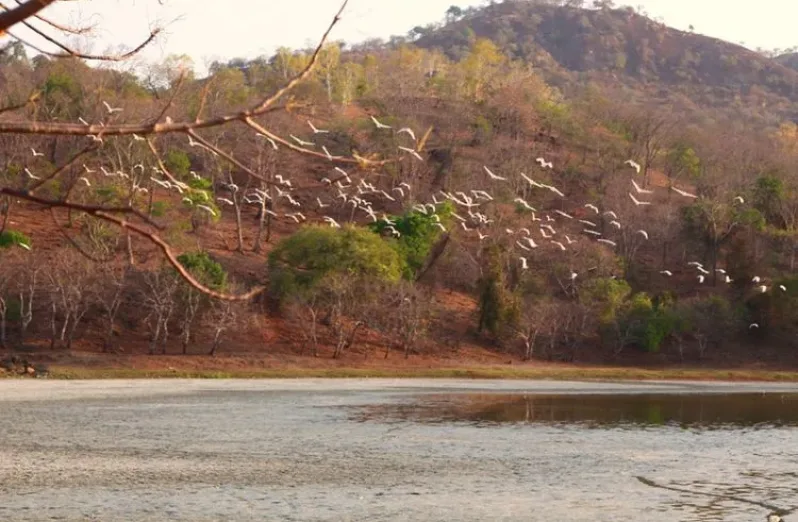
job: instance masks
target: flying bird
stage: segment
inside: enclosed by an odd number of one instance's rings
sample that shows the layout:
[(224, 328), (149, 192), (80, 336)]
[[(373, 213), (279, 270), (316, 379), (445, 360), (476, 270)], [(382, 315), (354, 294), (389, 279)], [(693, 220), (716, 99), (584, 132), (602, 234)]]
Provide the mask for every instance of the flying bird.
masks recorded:
[(329, 133), (329, 130), (321, 130), (316, 128), (310, 120), (307, 120), (308, 125), (310, 126), (314, 134), (320, 134)]
[(559, 246), (562, 251), (566, 251), (566, 248), (561, 242), (552, 240), (551, 243)]
[(519, 258), (520, 260), (522, 265), (522, 269), (524, 270), (528, 269), (528, 265), (527, 260), (525, 257), (521, 257)]
[(401, 146), (397, 147), (401, 150), (411, 154), (417, 159), (420, 161), (424, 161), (423, 157), (418, 154), (418, 152), (413, 149)]
[(636, 206), (647, 205), (651, 205), (651, 202), (646, 202), (637, 200), (632, 193), (629, 193), (629, 196)]
[(594, 205), (589, 203), (584, 205), (585, 208), (588, 208), (595, 211), (597, 215), (598, 213), (599, 215), (599, 209)]
[(744, 198), (740, 196), (736, 196), (733, 201), (735, 202), (739, 202), (740, 204), (744, 204), (745, 202)]
[(672, 190), (683, 196), (695, 199), (699, 197), (698, 196), (684, 191), (672, 186)]
[(407, 133), (415, 142), (416, 138), (416, 137), (412, 129), (408, 127), (405, 127), (396, 132), (398, 133), (396, 134)]
[(328, 223), (329, 223), (331, 227), (337, 228), (341, 228), (340, 224), (339, 224), (331, 217), (327, 216), (323, 216), (323, 220)]
[(44, 156), (44, 153), (37, 152), (34, 148), (29, 149), (31, 150), (34, 157), (40, 156)]
[(372, 121), (378, 129), (389, 129), (392, 127), (379, 122), (374, 116), (370, 116)]
[(653, 194), (654, 190), (647, 190), (642, 188), (638, 185), (634, 179), (631, 180), (631, 181), (635, 189), (638, 194)]
[(544, 158), (540, 157), (537, 157), (535, 161), (539, 164), (541, 168), (553, 168), (553, 163), (551, 162), (547, 162)]
[(521, 204), (526, 209), (534, 212), (536, 209), (531, 206), (530, 206), (528, 202), (522, 198), (518, 197), (519, 198), (515, 198), (514, 202)]
[(135, 141), (143, 141), (146, 139), (142, 137), (135, 133), (132, 134), (132, 135)]
[(506, 180), (506, 178), (495, 175), (488, 167), (483, 165), (483, 168), (487, 173), (491, 180)]
[(647, 241), (649, 238), (649, 237), (648, 233), (644, 230), (640, 229), (642, 230), (638, 230), (635, 232), (641, 234)]
[(669, 277), (670, 277), (674, 274), (670, 271), (668, 270), (664, 270), (659, 272), (660, 274), (665, 275)]
[(27, 168), (24, 169), (24, 170), (27, 175), (32, 179), (37, 180), (41, 179), (40, 177), (33, 175), (29, 169)]
[(288, 135), (301, 146), (315, 146), (315, 144), (311, 142), (305, 141), (291, 134)]
[(705, 277), (704, 275), (698, 275), (697, 277), (700, 284), (704, 283)]
[(613, 241), (601, 238), (596, 240), (598, 241), (596, 242), (601, 242), (612, 246), (614, 247), (618, 245), (614, 242)]
[(216, 197), (217, 201), (230, 205), (234, 205), (234, 202), (226, 198), (220, 197)]
[(271, 138), (261, 133), (256, 133), (256, 136), (264, 138), (269, 141), (269, 142), (274, 150), (278, 150), (278, 148), (276, 142)]
[(624, 164), (629, 166), (635, 169), (638, 174), (640, 173), (641, 167), (638, 163), (633, 160), (629, 159)]
[(101, 102), (103, 103), (105, 107), (109, 114), (112, 114), (116, 112), (120, 112), (124, 109), (120, 108), (114, 108), (109, 105), (106, 101)]
[(573, 216), (570, 215), (560, 210), (556, 209), (553, 211), (559, 215), (560, 215), (569, 219), (573, 219)]
[(216, 217), (217, 215), (217, 213), (211, 208), (205, 205), (199, 204), (197, 207), (209, 213), (213, 216)]

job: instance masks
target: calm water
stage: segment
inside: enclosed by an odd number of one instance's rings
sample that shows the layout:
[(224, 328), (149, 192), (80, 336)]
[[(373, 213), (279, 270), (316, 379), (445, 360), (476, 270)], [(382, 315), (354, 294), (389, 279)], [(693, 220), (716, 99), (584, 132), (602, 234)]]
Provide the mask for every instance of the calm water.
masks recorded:
[[(0, 520), (166, 520), (485, 521), (764, 521), (769, 511), (793, 512), (798, 504), (798, 391), (792, 386), (448, 381), (360, 380), (304, 381), (156, 381), (70, 382), (0, 381)], [(798, 520), (798, 511), (784, 520)]]

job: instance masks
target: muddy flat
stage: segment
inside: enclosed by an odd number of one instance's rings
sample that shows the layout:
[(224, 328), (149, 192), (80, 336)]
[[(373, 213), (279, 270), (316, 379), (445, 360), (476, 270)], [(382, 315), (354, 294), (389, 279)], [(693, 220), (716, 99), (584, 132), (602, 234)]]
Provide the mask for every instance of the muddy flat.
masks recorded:
[(777, 384), (650, 382), (644, 383), (369, 379), (223, 380), (0, 381), (0, 520), (127, 520), (131, 521), (292, 520), (405, 520), (410, 521), (561, 520), (734, 521), (764, 520), (770, 511), (790, 512), (798, 502), (798, 428), (798, 386)]

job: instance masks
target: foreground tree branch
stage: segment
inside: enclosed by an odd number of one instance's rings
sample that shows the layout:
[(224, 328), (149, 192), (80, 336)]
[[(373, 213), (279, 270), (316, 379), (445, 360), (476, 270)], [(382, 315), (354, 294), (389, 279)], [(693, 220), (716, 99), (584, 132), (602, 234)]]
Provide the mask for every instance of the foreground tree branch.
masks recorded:
[(57, 0), (29, 0), (14, 8), (6, 10), (0, 13), (0, 34), (7, 31), (11, 27), (27, 19), (35, 16), (41, 11)]

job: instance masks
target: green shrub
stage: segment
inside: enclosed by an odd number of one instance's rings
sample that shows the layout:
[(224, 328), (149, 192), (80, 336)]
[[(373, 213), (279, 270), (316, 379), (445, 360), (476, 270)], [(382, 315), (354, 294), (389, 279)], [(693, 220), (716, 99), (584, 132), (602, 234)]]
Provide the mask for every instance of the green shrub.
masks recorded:
[(8, 248), (12, 246), (23, 245), (31, 246), (31, 242), (30, 238), (21, 232), (8, 229), (1, 233), (0, 234), (0, 248)]
[(206, 252), (182, 253), (177, 259), (192, 275), (202, 283), (213, 289), (219, 289), (224, 288), (227, 282), (227, 274), (223, 267), (217, 262), (210, 258)]
[(411, 280), (423, 267), (433, 246), (442, 234), (442, 230), (437, 224), (439, 219), (441, 224), (446, 228), (450, 225), (453, 208), (451, 203), (447, 201), (440, 205), (437, 211), (437, 219), (430, 214), (426, 214), (416, 211), (411, 211), (401, 216), (392, 216), (388, 218), (395, 224), (389, 225), (386, 221), (382, 220), (369, 224), (369, 228), (378, 234), (382, 234), (385, 229), (392, 225), (401, 235), (390, 243), (397, 251), (401, 257), (405, 266), (403, 277)]
[(399, 281), (404, 270), (404, 264), (397, 251), (389, 243), (365, 228), (352, 226), (346, 226), (340, 229), (315, 225), (305, 227), (279, 242), (270, 254), (268, 261), (271, 291), (276, 298), (281, 299), (287, 295), (310, 288), (320, 281), (325, 275), (333, 273), (343, 273), (358, 276), (368, 276), (387, 281)]

